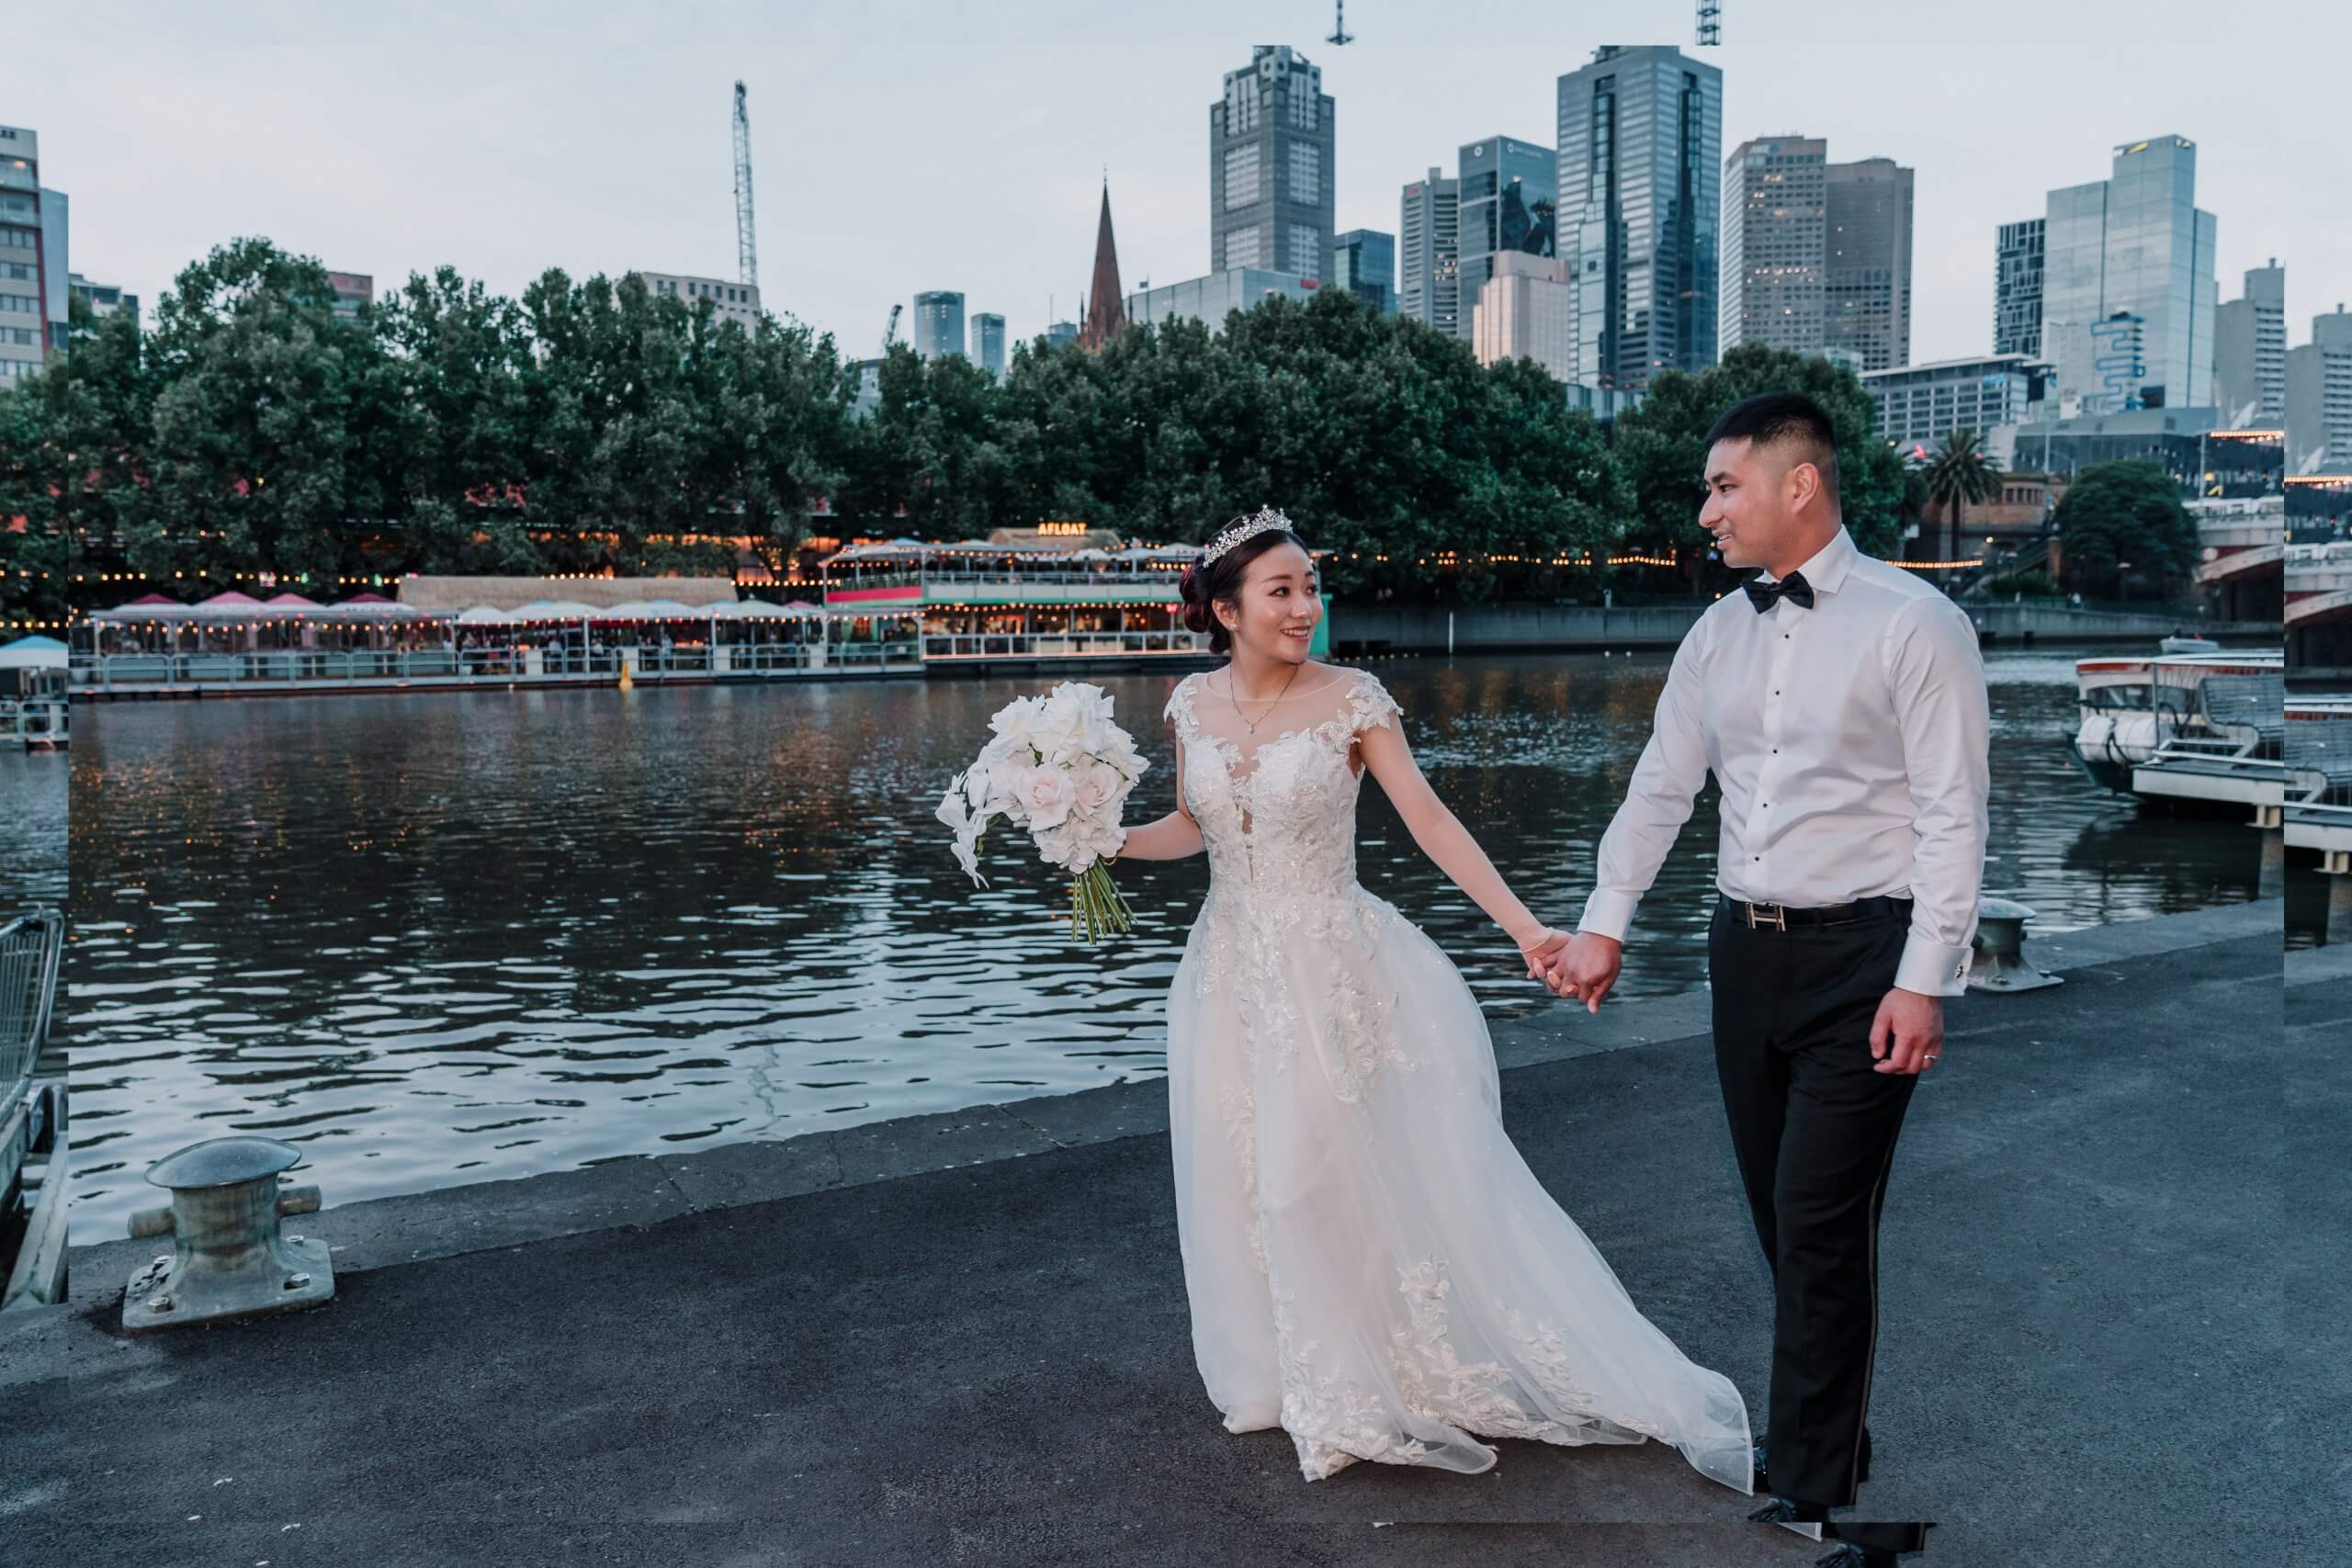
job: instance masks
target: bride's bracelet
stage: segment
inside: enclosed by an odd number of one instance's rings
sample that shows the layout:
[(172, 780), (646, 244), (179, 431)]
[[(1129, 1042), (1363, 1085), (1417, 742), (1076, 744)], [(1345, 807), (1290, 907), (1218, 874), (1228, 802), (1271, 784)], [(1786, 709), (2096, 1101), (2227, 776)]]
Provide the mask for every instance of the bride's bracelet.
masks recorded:
[(1558, 933), (1547, 925), (1540, 927), (1533, 939), (1528, 942), (1517, 943), (1518, 949), (1524, 955), (1553, 939)]

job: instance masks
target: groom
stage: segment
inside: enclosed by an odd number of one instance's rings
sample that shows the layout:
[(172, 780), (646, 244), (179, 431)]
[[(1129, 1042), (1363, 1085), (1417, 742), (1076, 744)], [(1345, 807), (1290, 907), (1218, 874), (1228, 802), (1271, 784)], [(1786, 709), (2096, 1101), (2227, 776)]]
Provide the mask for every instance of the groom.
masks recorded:
[(1724, 562), (1762, 573), (1709, 608), (1679, 648), (1628, 795), (1599, 847), (1596, 886), (1573, 941), (1538, 963), (1552, 989), (1597, 1009), (1619, 975), (1626, 930), (1711, 770), (1721, 786), (1720, 896), (1709, 934), (1715, 1060), (1736, 1159), (1777, 1292), (1768, 1428), (1757, 1480), (1773, 1500), (1751, 1517), (1842, 1540), (1831, 1562), (1880, 1565), (1922, 1545), (1922, 1525), (1827, 1524), (1829, 1510), (1854, 1506), (1870, 1464), (1866, 1414), (1878, 1333), (1877, 1231), (1895, 1143), (1916, 1081), (1943, 1053), (1942, 998), (1963, 992), (1986, 835), (1988, 705), (1975, 635), (1966, 616), (1919, 577), (1860, 554), (1841, 525), (1833, 431), (1825, 411), (1804, 395), (1778, 392), (1738, 402), (1709, 431), (1702, 524), (1716, 537)]

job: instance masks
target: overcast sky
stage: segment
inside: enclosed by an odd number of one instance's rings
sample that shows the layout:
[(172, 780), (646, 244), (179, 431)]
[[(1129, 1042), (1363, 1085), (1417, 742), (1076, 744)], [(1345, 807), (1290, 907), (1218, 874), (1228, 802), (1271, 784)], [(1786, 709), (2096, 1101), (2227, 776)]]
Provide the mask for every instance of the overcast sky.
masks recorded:
[[(15, 8), (0, 43), (0, 120), (39, 131), (45, 183), (71, 195), (73, 269), (155, 299), (179, 267), (229, 237), (255, 233), (390, 287), (445, 262), (510, 294), (550, 265), (581, 276), (640, 268), (733, 276), (730, 85), (749, 84), (763, 299), (865, 356), (876, 351), (891, 302), (953, 288), (1024, 338), (1073, 309), (1089, 278), (1101, 182), (1107, 166), (1125, 285), (1193, 277), (1208, 269), (1207, 108), (1255, 43), (1290, 43), (1308, 55), (1337, 104), (1338, 226), (1397, 230), (1400, 186), (1489, 134), (1554, 143), (1556, 81), (1604, 42), (1693, 46), (1690, 0), (1584, 5), (1493, 0), (1458, 8), (1354, 0), (1346, 48), (1329, 46), (1329, 3), (808, 0), (775, 5), (639, 4), (120, 5), (84, 1)], [(2330, 37), (2342, 17), (2318, 0), (2098, 5), (1979, 0), (1959, 9), (1874, 0), (1724, 0), (1724, 46), (1701, 52), (1725, 73), (1724, 146), (1776, 132), (1826, 137), (1832, 160), (1887, 155), (1916, 169), (1914, 361), (1988, 352), (1996, 226), (2042, 212), (2046, 189), (2105, 177), (2116, 143), (2174, 132), (2199, 143), (2198, 204), (2218, 214), (2221, 299), (2238, 297), (2243, 271), (2277, 255), (2287, 266), (2290, 344), (2308, 340), (2310, 316), (2352, 295), (2352, 133)]]

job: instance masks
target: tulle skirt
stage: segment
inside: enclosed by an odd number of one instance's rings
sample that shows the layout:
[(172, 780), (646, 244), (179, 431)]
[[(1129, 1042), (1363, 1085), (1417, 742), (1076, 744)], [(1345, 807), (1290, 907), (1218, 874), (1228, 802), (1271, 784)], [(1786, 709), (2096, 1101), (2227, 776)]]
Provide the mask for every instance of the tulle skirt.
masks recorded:
[(1751, 1441), (1744, 1402), (1726, 1377), (1695, 1364), (1639, 1313), (1605, 1259), (1537, 1181), (1504, 1132), (1491, 1039), (1474, 997), (1449, 958), (1392, 907), (1356, 886), (1342, 891), (1231, 901), (1213, 891), (1172, 982), (1169, 1064), (1176, 1206), (1196, 1359), (1209, 1396), (1233, 1432), (1284, 1427), (1310, 1481), (1362, 1460), (1481, 1472), (1497, 1461), (1483, 1438), (1517, 1437), (1566, 1445), (1664, 1441), (1704, 1474), (1744, 1494), (1752, 1490)]

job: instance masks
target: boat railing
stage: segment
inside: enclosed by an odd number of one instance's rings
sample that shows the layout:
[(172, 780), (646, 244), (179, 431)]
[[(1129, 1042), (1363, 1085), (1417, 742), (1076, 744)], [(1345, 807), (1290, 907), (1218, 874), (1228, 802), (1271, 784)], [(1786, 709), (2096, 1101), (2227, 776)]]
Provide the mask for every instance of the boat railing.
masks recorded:
[(153, 687), (327, 685), (392, 681), (463, 683), (525, 679), (616, 680), (625, 660), (635, 677), (784, 672), (919, 664), (921, 651), (911, 637), (882, 641), (580, 645), (568, 643), (394, 650), (286, 650), (210, 653), (74, 654), (70, 662), (74, 688), (95, 693)]
[(932, 662), (1008, 658), (1061, 658), (1193, 655), (1207, 651), (1204, 638), (1188, 629), (1121, 632), (927, 633), (922, 639), (924, 660)]
[(0, 1130), (10, 1127), (16, 1111), (27, 1096), (51, 1020), (64, 926), (61, 911), (44, 907), (0, 923)]
[(51, 1021), (64, 931), (64, 917), (56, 908), (40, 908), (0, 924), (0, 1311), (62, 1303), (68, 1282), (66, 1208), (69, 1184), (66, 1134), (67, 1095), (62, 1073), (40, 1074), (40, 1059)]
[(2337, 815), (2352, 822), (2352, 717), (2298, 720), (2290, 726), (2285, 751), (2290, 775), (2303, 796), (2296, 805), (2322, 816)]

